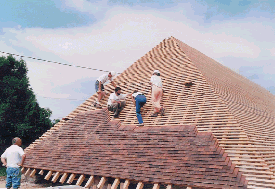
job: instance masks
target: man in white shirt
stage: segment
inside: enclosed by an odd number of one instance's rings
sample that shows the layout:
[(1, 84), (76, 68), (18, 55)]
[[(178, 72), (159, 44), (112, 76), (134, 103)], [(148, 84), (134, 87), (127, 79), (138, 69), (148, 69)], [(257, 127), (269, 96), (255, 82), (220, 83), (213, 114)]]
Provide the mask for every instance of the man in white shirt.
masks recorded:
[(151, 117), (157, 117), (158, 113), (161, 113), (161, 115), (164, 115), (165, 108), (161, 107), (160, 103), (163, 95), (162, 82), (160, 75), (160, 74), (159, 70), (155, 70), (153, 73), (153, 74), (150, 81), (152, 91), (152, 102), (154, 110), (153, 115), (152, 113)]
[(119, 117), (119, 113), (123, 110), (126, 105), (125, 98), (130, 95), (132, 94), (121, 94), (121, 89), (120, 87), (116, 87), (114, 93), (110, 94), (107, 105), (108, 105), (108, 110), (114, 112), (114, 118), (118, 118)]
[(98, 94), (98, 98), (97, 99), (94, 103), (94, 107), (101, 108), (100, 101), (104, 96), (105, 98), (106, 93), (104, 91), (104, 84), (108, 81), (109, 81), (114, 85), (112, 86), (116, 87), (116, 85), (113, 81), (114, 78), (116, 74), (116, 72), (112, 71), (107, 74), (104, 74), (102, 75), (98, 78), (97, 79), (95, 85), (95, 89)]
[(17, 137), (12, 140), (12, 145), (8, 148), (5, 151), (1, 156), (1, 161), (3, 164), (3, 165), (7, 167), (7, 171), (6, 169), (7, 175), (6, 184), (6, 188), (9, 189), (12, 187), (14, 188), (12, 189), (17, 189), (20, 187), (21, 179), (21, 171), (20, 167), (23, 166), (26, 156), (23, 150), (20, 146), (22, 145), (22, 140), (19, 138)]

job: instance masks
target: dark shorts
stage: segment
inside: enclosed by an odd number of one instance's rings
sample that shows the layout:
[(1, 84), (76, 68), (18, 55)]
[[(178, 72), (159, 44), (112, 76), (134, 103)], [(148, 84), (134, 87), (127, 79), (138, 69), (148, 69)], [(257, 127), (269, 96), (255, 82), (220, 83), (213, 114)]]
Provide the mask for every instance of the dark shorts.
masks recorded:
[[(95, 84), (95, 89), (97, 93), (99, 89), (99, 81), (97, 80)], [(101, 84), (101, 91), (104, 91), (104, 86), (105, 85)]]

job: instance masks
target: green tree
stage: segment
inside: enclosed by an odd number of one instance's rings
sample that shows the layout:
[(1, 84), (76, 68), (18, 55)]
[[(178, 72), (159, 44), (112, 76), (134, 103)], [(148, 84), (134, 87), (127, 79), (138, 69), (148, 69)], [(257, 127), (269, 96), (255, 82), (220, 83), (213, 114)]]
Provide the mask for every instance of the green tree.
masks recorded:
[(54, 119), (52, 122), (52, 126), (53, 126), (59, 122), (60, 122), (60, 119)]
[(41, 135), (52, 126), (51, 120), (49, 118), (52, 112), (48, 109), (41, 108), (38, 103), (35, 97), (34, 93), (30, 87), (29, 80), (27, 76), (27, 69), (26, 64), (24, 60), (16, 60), (14, 57), (11, 56), (7, 57), (0, 57), (0, 132), (0, 145), (6, 145), (10, 144), (13, 137), (17, 136), (23, 139), (24, 144), (29, 144)]

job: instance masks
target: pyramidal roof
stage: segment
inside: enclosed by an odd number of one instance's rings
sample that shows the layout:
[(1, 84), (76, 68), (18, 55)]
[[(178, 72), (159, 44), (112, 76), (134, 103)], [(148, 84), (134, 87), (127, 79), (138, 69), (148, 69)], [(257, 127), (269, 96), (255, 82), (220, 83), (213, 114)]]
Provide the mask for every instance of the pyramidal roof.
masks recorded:
[[(78, 184), (83, 182), (86, 175), (102, 177), (98, 184), (102, 184), (106, 177), (116, 179), (113, 184), (120, 178), (126, 183), (129, 181), (138, 183), (136, 187), (141, 187), (143, 183), (158, 183), (168, 186), (184, 186), (208, 188), (246, 188), (275, 188), (275, 134), (274, 130), (275, 122), (275, 99), (273, 95), (263, 88), (229, 69), (195, 49), (172, 37), (166, 39), (133, 64), (114, 80), (122, 89), (124, 93), (130, 93), (137, 89), (146, 95), (148, 102), (143, 109), (144, 128), (134, 128), (137, 123), (135, 108), (129, 98), (125, 108), (118, 119), (110, 121), (110, 116), (106, 109), (96, 111), (91, 105), (97, 97), (97, 94), (93, 95), (71, 113), (63, 120), (27, 148), (28, 156), (24, 165), (28, 172), (34, 174), (39, 169), (41, 174), (48, 170), (46, 177), (48, 180), (52, 175), (54, 180), (60, 176), (63, 180), (68, 173), (72, 173), (69, 180), (78, 177)], [(164, 89), (163, 105), (166, 110), (165, 116), (160, 116), (156, 118), (150, 117), (152, 109), (149, 80), (154, 69), (160, 70)], [(104, 90), (111, 94), (114, 89), (112, 85), (107, 85)], [(184, 86), (185, 82), (194, 82), (191, 87)], [(108, 96), (101, 102), (106, 107)]]

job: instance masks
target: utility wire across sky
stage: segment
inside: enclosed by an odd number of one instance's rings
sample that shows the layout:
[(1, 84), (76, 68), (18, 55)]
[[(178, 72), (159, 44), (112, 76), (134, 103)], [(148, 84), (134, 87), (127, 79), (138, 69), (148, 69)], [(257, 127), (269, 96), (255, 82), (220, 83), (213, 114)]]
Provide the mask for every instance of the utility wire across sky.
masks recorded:
[[(1, 53), (3, 53), (4, 54), (17, 56), (23, 58), (23, 57), (36, 60), (47, 62), (61, 65), (69, 66), (79, 68), (88, 69), (96, 71), (105, 72), (109, 72), (111, 71), (104, 70), (93, 68), (82, 66), (78, 66), (70, 64), (62, 63), (54, 61), (47, 60), (33, 57), (29, 57), (25, 56), (12, 53), (1, 51), (0, 52)], [(121, 73), (116, 73), (119, 74)]]

